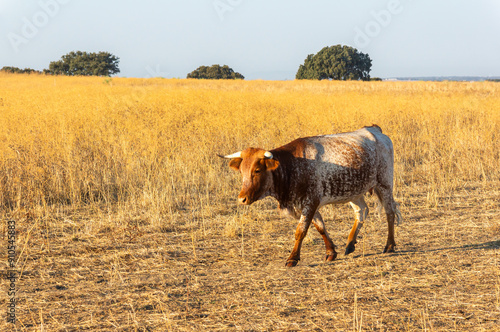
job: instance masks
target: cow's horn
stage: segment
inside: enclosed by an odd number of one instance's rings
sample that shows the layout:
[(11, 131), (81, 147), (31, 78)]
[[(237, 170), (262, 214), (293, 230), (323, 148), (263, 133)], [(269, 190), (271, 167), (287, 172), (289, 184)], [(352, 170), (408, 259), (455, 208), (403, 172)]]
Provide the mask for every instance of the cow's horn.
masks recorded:
[(267, 159), (271, 159), (273, 158), (273, 154), (271, 152), (267, 151), (264, 153), (264, 157), (269, 158)]
[(230, 155), (224, 156), (224, 158), (228, 159), (241, 158), (241, 151)]

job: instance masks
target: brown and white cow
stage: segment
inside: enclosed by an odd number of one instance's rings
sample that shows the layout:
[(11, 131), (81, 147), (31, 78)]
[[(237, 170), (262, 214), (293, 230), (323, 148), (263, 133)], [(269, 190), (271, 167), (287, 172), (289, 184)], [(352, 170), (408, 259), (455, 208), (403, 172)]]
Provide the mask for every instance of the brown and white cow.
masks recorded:
[(388, 226), (388, 237), (384, 252), (393, 252), (396, 245), (394, 238), (394, 226), (395, 216), (399, 219), (400, 215), (393, 197), (393, 146), (389, 137), (383, 134), (380, 127), (374, 125), (348, 133), (300, 138), (278, 148), (268, 151), (257, 148), (251, 148), (223, 157), (231, 159), (229, 166), (243, 175), (242, 189), (237, 198), (240, 204), (247, 205), (268, 196), (276, 198), (279, 203), (279, 208), (300, 220), (295, 233), (295, 245), (286, 263), (288, 267), (295, 266), (300, 259), (301, 244), (312, 222), (323, 238), (326, 246), (325, 261), (333, 261), (337, 255), (335, 247), (326, 230), (319, 208), (327, 204), (350, 203), (355, 213), (355, 222), (349, 235), (345, 255), (352, 253), (355, 249), (356, 238), (368, 213), (368, 208), (363, 195), (368, 192), (375, 192), (386, 211)]

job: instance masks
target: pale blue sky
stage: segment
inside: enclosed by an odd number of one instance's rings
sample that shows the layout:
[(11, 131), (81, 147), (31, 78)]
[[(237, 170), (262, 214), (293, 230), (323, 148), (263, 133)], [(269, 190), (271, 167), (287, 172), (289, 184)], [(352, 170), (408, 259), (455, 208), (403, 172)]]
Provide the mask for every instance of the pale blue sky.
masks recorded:
[(500, 0), (494, 0), (291, 0), (146, 0), (140, 1), (118, 0), (0, 0), (0, 66), (30, 67), (36, 69), (47, 68), (50, 62), (73, 50), (96, 52), (108, 51), (120, 57), (120, 76), (135, 77), (163, 76), (185, 78), (187, 74), (201, 65), (226, 64), (250, 79), (293, 79), (299, 66), (309, 53), (315, 53), (325, 46), (340, 44), (353, 46), (370, 55), (373, 61), (371, 75), (382, 77), (423, 76), (500, 76)]

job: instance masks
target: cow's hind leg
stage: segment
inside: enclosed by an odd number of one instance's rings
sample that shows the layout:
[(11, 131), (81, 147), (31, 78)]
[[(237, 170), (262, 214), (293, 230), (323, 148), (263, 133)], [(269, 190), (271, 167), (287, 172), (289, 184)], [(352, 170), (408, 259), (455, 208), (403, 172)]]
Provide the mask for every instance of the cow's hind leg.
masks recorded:
[(317, 211), (313, 218), (313, 223), (317, 230), (321, 235), (325, 243), (326, 251), (325, 261), (334, 261), (337, 256), (337, 254), (335, 250), (335, 246), (333, 243), (326, 230), (324, 222), (320, 213), (318, 212)]
[(356, 239), (359, 232), (362, 227), (368, 213), (368, 206), (364, 200), (364, 196), (360, 196), (350, 202), (350, 203), (355, 213), (355, 222), (350, 232), (348, 239), (348, 243), (346, 248), (345, 255), (352, 253), (355, 249)]
[(394, 223), (397, 211), (397, 207), (393, 197), (392, 188), (383, 186), (378, 186), (374, 189), (376, 194), (383, 206), (385, 210), (387, 218), (388, 226), (388, 236), (387, 240), (386, 245), (383, 252), (386, 253), (394, 252), (396, 244), (394, 237)]

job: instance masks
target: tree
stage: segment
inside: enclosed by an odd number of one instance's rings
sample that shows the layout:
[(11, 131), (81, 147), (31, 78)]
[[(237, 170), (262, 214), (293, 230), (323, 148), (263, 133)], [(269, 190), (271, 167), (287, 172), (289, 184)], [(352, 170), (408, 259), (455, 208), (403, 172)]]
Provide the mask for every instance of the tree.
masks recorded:
[(320, 80), (324, 79), (341, 80), (370, 80), (371, 60), (368, 54), (361, 53), (353, 47), (341, 45), (334, 45), (336, 46), (325, 47), (316, 54), (309, 54), (305, 60), (303, 65), (300, 66), (296, 75), (296, 79), (313, 79)]
[(119, 58), (107, 52), (91, 53), (78, 51), (76, 52), (71, 52), (61, 57), (62, 60), (50, 62), (48, 73), (59, 75), (67, 75), (74, 76), (72, 75), (93, 76), (110, 76), (120, 72), (119, 67), (118, 69)]
[(39, 74), (42, 72), (29, 68), (27, 68), (21, 69), (17, 67), (5, 66), (1, 68), (0, 71), (9, 73), (22, 74), (28, 74), (35, 73)]
[(234, 70), (226, 65), (222, 66), (217, 64), (209, 67), (207, 66), (201, 66), (192, 72), (187, 75), (187, 78), (204, 79), (244, 79), (243, 75), (237, 72), (234, 72)]

